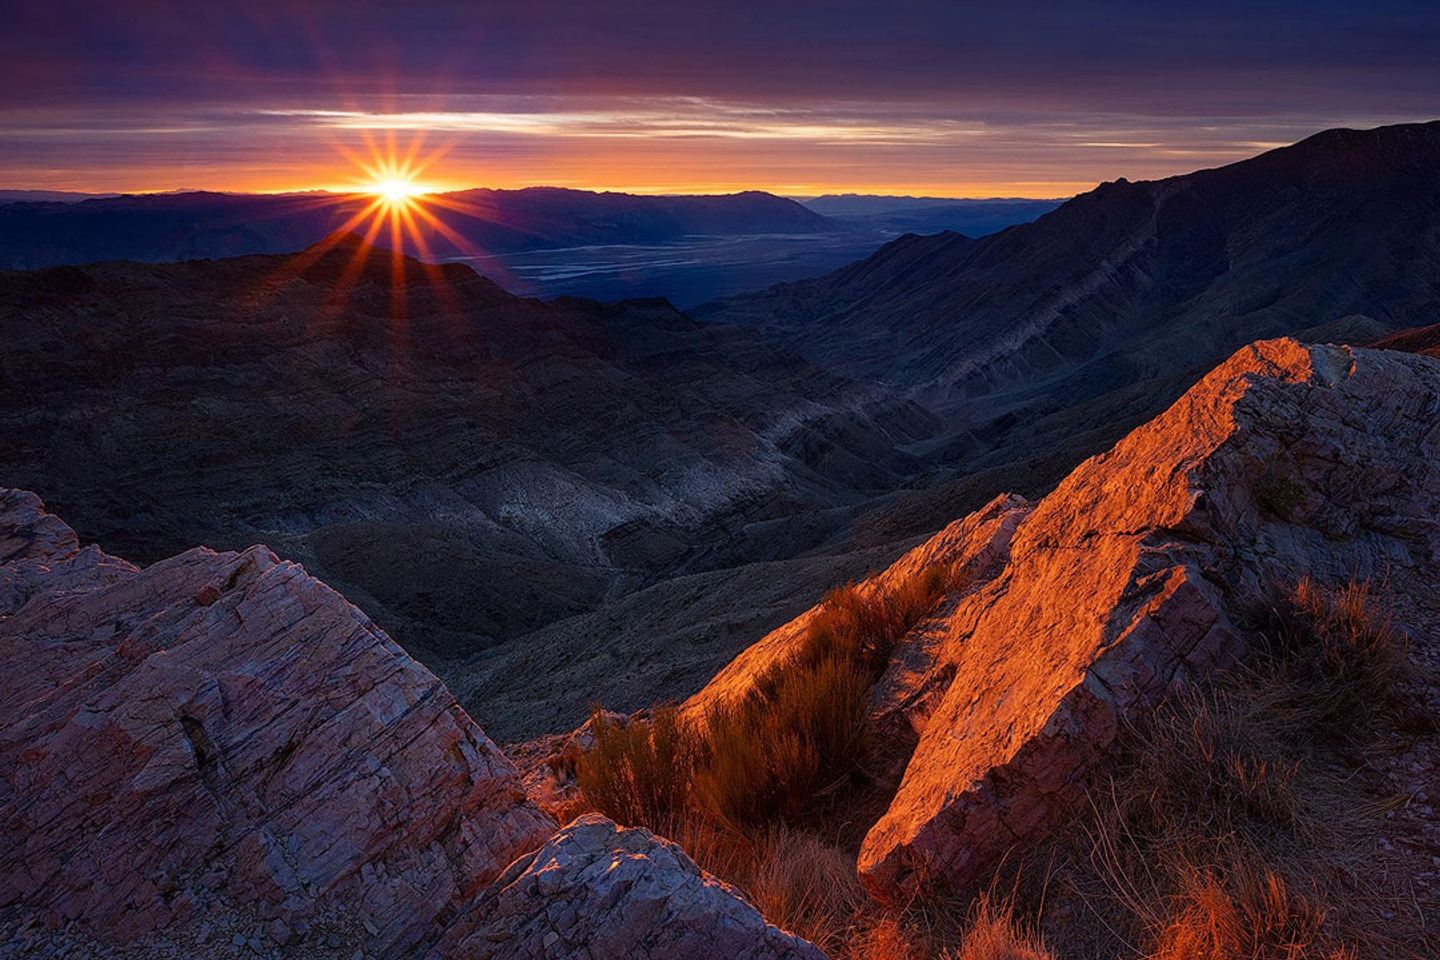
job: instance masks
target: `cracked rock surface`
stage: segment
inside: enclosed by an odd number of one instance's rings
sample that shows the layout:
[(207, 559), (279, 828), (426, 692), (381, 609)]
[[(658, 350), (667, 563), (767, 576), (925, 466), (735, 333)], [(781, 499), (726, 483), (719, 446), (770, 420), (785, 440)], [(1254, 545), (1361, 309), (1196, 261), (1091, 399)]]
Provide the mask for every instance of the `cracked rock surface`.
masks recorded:
[(206, 922), (211, 904), (241, 902), (287, 943), (338, 903), (369, 935), (366, 948), (376, 955), (400, 955), (433, 933), (437, 915), (463, 904), (519, 854), (539, 846), (555, 825), (525, 798), (512, 765), (460, 708), (443, 685), (337, 593), (263, 547), (221, 553), (198, 548), (141, 570), (79, 541), (33, 494), (0, 489), (0, 775), (0, 908), (7, 916), (120, 944)]
[[(1323, 583), (1402, 576), (1407, 583), (1435, 584), (1440, 551), (1440, 363), (1427, 357), (1272, 340), (1247, 346), (1200, 381), (1166, 412), (1077, 469), (1018, 523), (1003, 570), (951, 609), (935, 657), (949, 664), (954, 676), (929, 715), (894, 802), (866, 837), (859, 859), (860, 876), (872, 894), (894, 903), (935, 886), (974, 890), (1012, 848), (1041, 839), (1075, 804), (1087, 773), (1109, 751), (1121, 726), (1188, 682), (1234, 662), (1246, 649), (1235, 618), (1272, 588), (1309, 575)], [(1412, 636), (1429, 637), (1430, 622), (1404, 623)]]
[(625, 829), (599, 814), (585, 814), (560, 830), (539, 850), (514, 862), (451, 927), (429, 959), (508, 960), (519, 957), (564, 960), (823, 960), (824, 955), (810, 943), (768, 924), (739, 891), (700, 869), (678, 846), (643, 829)]

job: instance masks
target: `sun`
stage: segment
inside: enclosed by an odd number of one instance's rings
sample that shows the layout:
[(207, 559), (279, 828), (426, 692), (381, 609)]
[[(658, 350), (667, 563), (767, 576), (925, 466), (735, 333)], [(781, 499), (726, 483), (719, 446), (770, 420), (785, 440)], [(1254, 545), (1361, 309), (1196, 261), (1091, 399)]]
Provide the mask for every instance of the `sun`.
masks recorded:
[(448, 300), (450, 279), (439, 263), (454, 256), (479, 257), (485, 252), (445, 220), (452, 216), (485, 217), (489, 212), (423, 178), (427, 170), (446, 153), (446, 145), (422, 154), (423, 134), (417, 134), (406, 150), (400, 150), (391, 136), (382, 145), (367, 134), (363, 153), (336, 142), (337, 153), (354, 164), (355, 176), (344, 186), (326, 192), (313, 202), (337, 208), (336, 224), (325, 239), (304, 252), (308, 262), (314, 262), (350, 236), (360, 240), (329, 294), (336, 310), (342, 308), (373, 256), (374, 247), (388, 248), (391, 279), (391, 319), (399, 331), (406, 320), (410, 271), (422, 271), (435, 295)]
[(364, 191), (377, 197), (387, 205), (409, 205), (413, 198), (430, 192), (426, 187), (402, 176), (390, 176), (376, 181)]

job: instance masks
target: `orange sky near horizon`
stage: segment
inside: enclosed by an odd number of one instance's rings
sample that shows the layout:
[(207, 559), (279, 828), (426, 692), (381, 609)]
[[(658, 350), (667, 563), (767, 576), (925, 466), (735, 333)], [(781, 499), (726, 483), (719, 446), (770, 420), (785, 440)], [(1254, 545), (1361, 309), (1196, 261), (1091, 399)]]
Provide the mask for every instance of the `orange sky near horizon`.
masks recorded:
[(322, 0), (286, 3), (161, 0), (106, 5), (80, 0), (11, 5), (0, 41), (0, 178), (0, 188), (116, 192), (191, 189), (274, 192), (356, 185), (356, 155), (423, 136), (425, 152), (445, 148), (422, 178), (436, 188), (555, 186), (646, 193), (722, 193), (753, 189), (793, 196), (840, 192), (967, 197), (1063, 197), (1119, 177), (1153, 179), (1233, 162), (1335, 126), (1366, 127), (1432, 118), (1438, 108), (1440, 17), (1426, 0), (1357, 4), (1343, 0), (1275, 0), (1262, 14), (1253, 3), (1225, 0), (1187, 11), (1137, 0), (1100, 4), (989, 4), (938, 0), (743, 4), (732, 0), (691, 0), (685, 4), (528, 0), (525, 4)]
[[(112, 193), (164, 192), (185, 189), (272, 193), (311, 190), (356, 191), (376, 178), (362, 170), (362, 160), (414, 153), (429, 165), (414, 178), (428, 189), (440, 191), (482, 187), (509, 189), (540, 185), (648, 194), (719, 193), (760, 190), (787, 196), (851, 193), (927, 196), (1056, 198), (1070, 196), (1117, 177), (1153, 179), (1235, 161), (1290, 141), (1286, 139), (1157, 137), (1095, 128), (1049, 134), (1002, 129), (957, 132), (916, 122), (896, 131), (812, 128), (718, 131), (707, 129), (682, 135), (654, 120), (623, 135), (560, 128), (531, 131), (454, 130), (341, 128), (307, 117), (260, 125), (244, 117), (233, 130), (132, 130), (123, 137), (92, 137), (73, 165), (49, 152), (37, 165), (5, 164), (0, 188)], [(94, 161), (101, 150), (111, 154), (102, 166)]]

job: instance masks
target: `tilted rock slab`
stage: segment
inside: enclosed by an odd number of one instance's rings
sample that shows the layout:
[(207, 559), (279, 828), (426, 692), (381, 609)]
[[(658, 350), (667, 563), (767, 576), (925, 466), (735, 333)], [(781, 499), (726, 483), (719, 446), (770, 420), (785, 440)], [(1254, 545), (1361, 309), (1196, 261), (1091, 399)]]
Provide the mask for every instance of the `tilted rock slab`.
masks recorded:
[[(961, 596), (979, 589), (1003, 568), (1016, 527), (1031, 508), (1024, 498), (1010, 494), (998, 496), (974, 513), (954, 521), (881, 571), (860, 582), (860, 589), (872, 592), (890, 590), (912, 576), (938, 564), (953, 564)], [(739, 654), (703, 688), (682, 704), (682, 714), (696, 718), (741, 700), (770, 668), (794, 658), (802, 647), (809, 625), (821, 608), (819, 604), (777, 628)], [(912, 630), (895, 654), (894, 662), (876, 688), (873, 707), (877, 719), (890, 719), (913, 712), (914, 704), (923, 700), (932, 683), (937, 664), (925, 621)]]
[(290, 924), (338, 902), (375, 934), (370, 946), (377, 955), (404, 955), (420, 940), (435, 936), (436, 915), (459, 908), (518, 855), (541, 845), (555, 825), (525, 798), (512, 766), (435, 678), (333, 590), (261, 547), (226, 554), (198, 548), (142, 570), (79, 542), (32, 494), (0, 489), (0, 910), (17, 909), (53, 924), (74, 920), (90, 935), (117, 942), (185, 924), (221, 897)]
[(430, 960), (519, 960), (525, 958), (564, 960), (823, 960), (824, 954), (808, 942), (768, 924), (738, 891), (701, 870), (678, 846), (643, 829), (624, 829), (599, 814), (586, 814), (560, 830), (541, 849), (516, 861), (455, 923), (429, 956)]
[(1003, 572), (953, 610), (947, 654), (955, 677), (927, 722), (892, 805), (864, 840), (858, 870), (871, 893), (893, 903), (934, 886), (973, 891), (1011, 849), (1037, 841), (1077, 804), (1087, 772), (1111, 749), (1119, 727), (1188, 682), (1233, 662), (1247, 647), (1231, 619), (1275, 584), (1292, 584), (1305, 573), (1332, 584), (1406, 567), (1434, 576), (1440, 554), (1440, 363), (1430, 358), (1274, 340), (1252, 344), (1210, 373), (1162, 415), (1075, 470), (1017, 526)]

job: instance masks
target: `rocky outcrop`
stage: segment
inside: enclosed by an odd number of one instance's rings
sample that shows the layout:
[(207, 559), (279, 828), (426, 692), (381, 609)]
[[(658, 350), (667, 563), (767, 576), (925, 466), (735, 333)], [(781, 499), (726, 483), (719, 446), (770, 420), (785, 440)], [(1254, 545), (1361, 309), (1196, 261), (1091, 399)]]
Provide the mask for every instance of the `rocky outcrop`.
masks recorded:
[[(965, 518), (953, 522), (879, 572), (860, 582), (861, 589), (875, 594), (891, 590), (912, 576), (936, 565), (951, 565), (956, 586), (948, 604), (979, 589), (1003, 568), (1016, 527), (1031, 507), (1021, 496), (1001, 495)], [(794, 657), (803, 642), (810, 623), (820, 610), (818, 605), (778, 628), (741, 653), (698, 692), (682, 704), (682, 711), (691, 717), (711, 713), (739, 700), (752, 690), (754, 681), (774, 666)], [(916, 708), (927, 700), (944, 668), (936, 656), (933, 617), (916, 626), (897, 648), (891, 667), (877, 685), (872, 708), (876, 718), (888, 723), (899, 718), (919, 724)]]
[(0, 830), (0, 910), (79, 930), (112, 943), (183, 928), (222, 904), (241, 904), (285, 941), (303, 933), (309, 919), (337, 904), (370, 934), (367, 946), (375, 955), (399, 955), (435, 933), (436, 916), (458, 909), (518, 855), (542, 844), (555, 825), (525, 798), (512, 766), (434, 677), (335, 592), (261, 546), (226, 554), (199, 548), (141, 570), (91, 547), (80, 550), (75, 534), (28, 493), (0, 491)]
[(812, 945), (769, 924), (735, 889), (699, 869), (679, 847), (642, 829), (623, 829), (598, 814), (588, 814), (561, 829), (540, 850), (513, 863), (454, 924), (429, 959), (505, 960), (524, 957), (576, 960), (823, 960), (823, 954)]
[(1087, 774), (1110, 749), (1121, 726), (1192, 680), (1233, 662), (1247, 647), (1236, 619), (1270, 590), (1308, 574), (1325, 583), (1398, 572), (1434, 583), (1440, 547), (1440, 362), (1424, 357), (1275, 340), (1247, 346), (1199, 382), (1166, 412), (1077, 469), (1023, 519), (1014, 532), (1003, 570), (952, 608), (933, 656), (954, 674), (928, 718), (893, 804), (864, 840), (858, 868), (869, 891), (894, 903), (934, 886), (974, 890), (1009, 850), (1039, 840), (1078, 800)]

